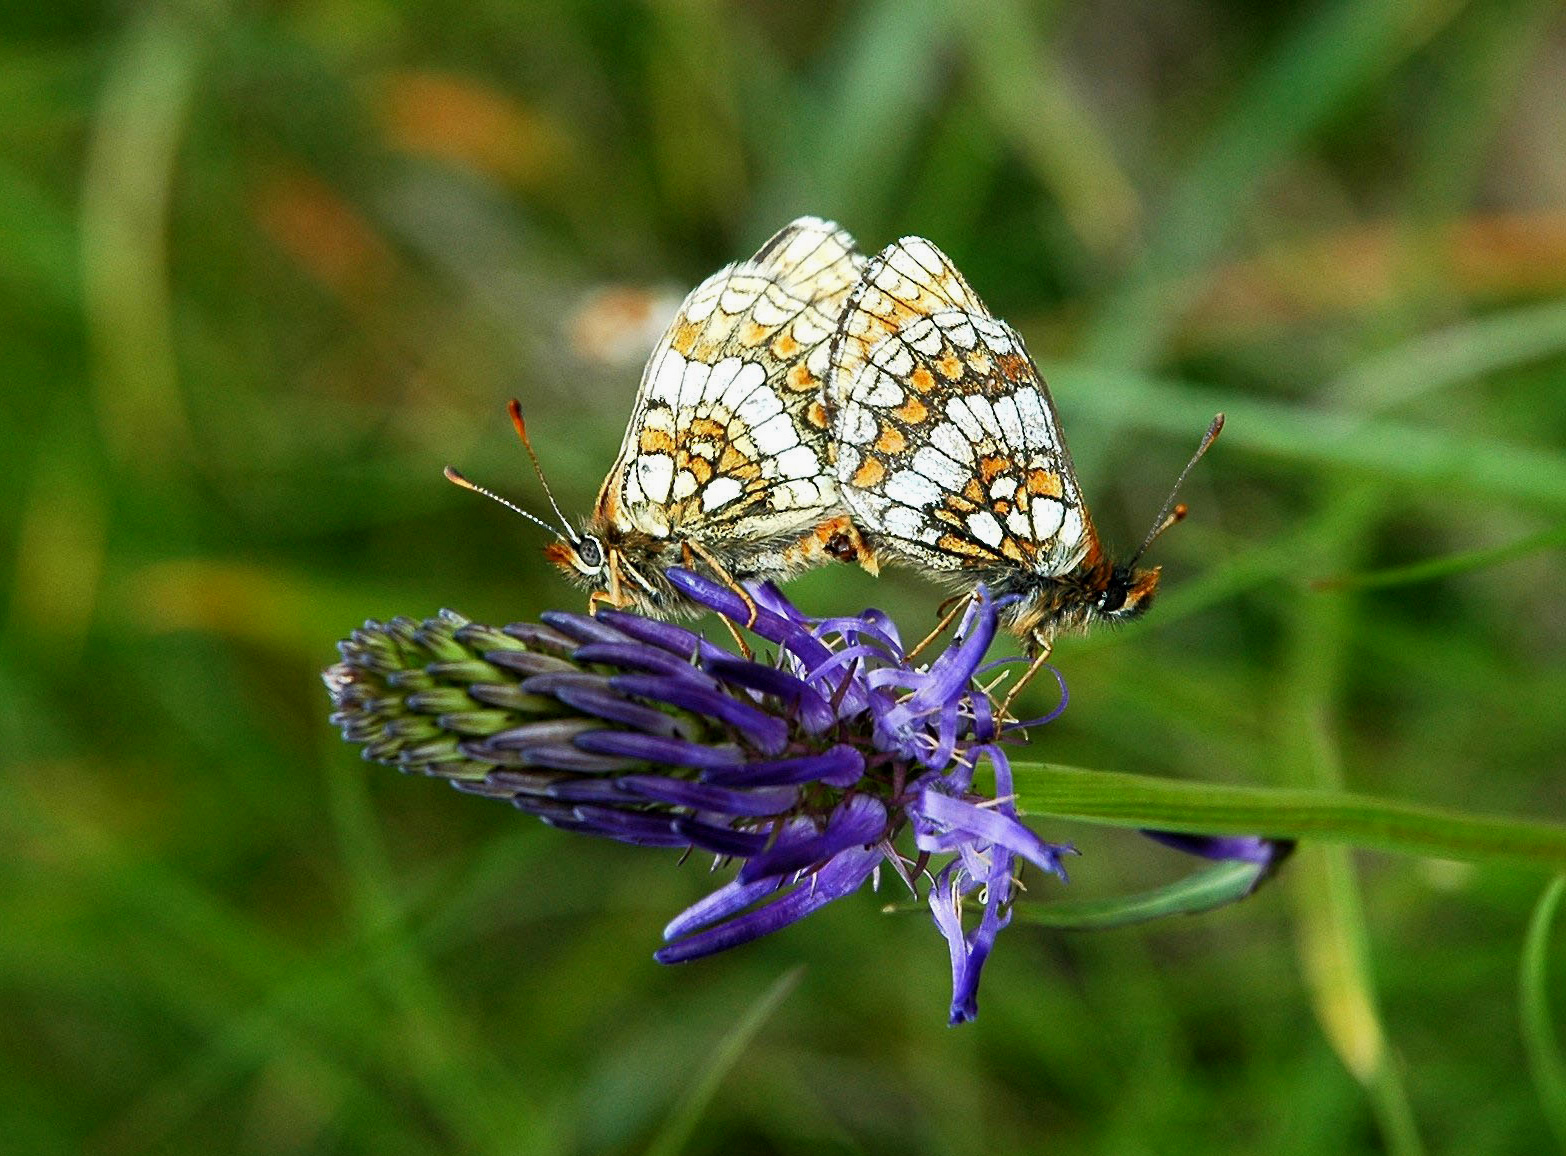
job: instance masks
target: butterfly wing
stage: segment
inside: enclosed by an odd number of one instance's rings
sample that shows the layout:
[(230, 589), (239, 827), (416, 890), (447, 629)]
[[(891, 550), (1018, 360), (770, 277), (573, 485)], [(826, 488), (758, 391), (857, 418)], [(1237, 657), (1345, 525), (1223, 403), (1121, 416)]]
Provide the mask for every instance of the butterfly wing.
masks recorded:
[[(861, 528), (875, 537), (878, 546), (917, 564), (944, 571), (987, 570), (1051, 577), (1072, 571), (1097, 543), (1046, 385), (1016, 332), (990, 314), (970, 291), (965, 299), (950, 290), (965, 283), (947, 258), (927, 241), (905, 238), (873, 259), (843, 318), (831, 388), (842, 400), (835, 416), (836, 474), (843, 499)], [(916, 269), (928, 275), (923, 282), (910, 275)]]
[(950, 308), (987, 316), (990, 312), (944, 253), (926, 239), (907, 236), (885, 248), (867, 263), (861, 279), (848, 301), (832, 343), (827, 397), (834, 411), (848, 400), (848, 391), (876, 347), (906, 324)]
[(665, 538), (682, 535), (736, 546), (805, 533), (840, 506), (827, 450), (827, 419), (820, 398), (837, 321), (865, 263), (849, 234), (831, 222), (804, 216), (785, 227), (748, 260), (728, 265), (692, 291), (648, 362), (620, 454), (599, 495), (598, 516), (620, 529)]

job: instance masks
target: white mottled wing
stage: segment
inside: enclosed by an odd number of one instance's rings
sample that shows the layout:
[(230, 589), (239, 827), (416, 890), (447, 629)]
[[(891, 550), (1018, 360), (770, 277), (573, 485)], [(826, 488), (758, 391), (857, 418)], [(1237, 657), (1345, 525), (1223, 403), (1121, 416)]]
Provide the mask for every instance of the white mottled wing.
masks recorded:
[(813, 528), (839, 506), (827, 450), (827, 419), (820, 399), (833, 333), (865, 262), (847, 233), (831, 222), (805, 216), (785, 227), (748, 260), (732, 264), (707, 279), (690, 294), (649, 360), (618, 459), (599, 494), (598, 513), (619, 527), (662, 538), (676, 534), (737, 545)]
[(990, 313), (950, 260), (936, 245), (920, 237), (905, 237), (887, 246), (867, 263), (861, 281), (848, 300), (832, 344), (827, 400), (833, 410), (847, 400), (848, 392), (875, 347), (909, 322), (949, 308), (986, 316)]
[[(844, 397), (835, 416), (836, 473), (843, 499), (859, 526), (884, 548), (920, 564), (944, 571), (1019, 566), (1045, 577), (1067, 573), (1083, 559), (1095, 539), (1046, 385), (1016, 332), (984, 311), (936, 305), (930, 312), (914, 315), (878, 339), (843, 385)], [(961, 283), (948, 263), (935, 284)]]

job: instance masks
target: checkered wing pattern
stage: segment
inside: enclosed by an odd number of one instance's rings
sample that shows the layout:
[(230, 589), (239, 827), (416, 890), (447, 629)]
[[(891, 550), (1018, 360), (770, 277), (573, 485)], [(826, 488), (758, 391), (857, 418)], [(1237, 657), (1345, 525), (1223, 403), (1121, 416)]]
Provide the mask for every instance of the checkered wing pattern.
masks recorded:
[(707, 279), (690, 294), (648, 363), (620, 454), (598, 497), (598, 517), (621, 530), (659, 538), (690, 537), (719, 546), (762, 541), (807, 532), (840, 506), (827, 450), (827, 419), (821, 398), (833, 333), (865, 263), (849, 234), (831, 222), (804, 216), (780, 230), (752, 259), (732, 264)]
[(1048, 390), (1016, 331), (990, 315), (971, 293), (958, 305), (952, 288), (967, 286), (946, 257), (927, 241), (915, 238), (897, 242), (873, 259), (843, 318), (832, 387), (842, 399), (835, 416), (836, 474), (845, 504), (877, 547), (934, 570), (1021, 569), (1044, 578), (1068, 573), (1087, 555), (1095, 539)]
[(986, 307), (945, 254), (924, 238), (908, 237), (888, 246), (868, 262), (860, 282), (852, 295), (832, 343), (831, 372), (826, 393), (833, 410), (847, 402), (847, 390), (858, 377), (874, 349), (906, 325), (944, 310), (957, 310), (988, 316)]

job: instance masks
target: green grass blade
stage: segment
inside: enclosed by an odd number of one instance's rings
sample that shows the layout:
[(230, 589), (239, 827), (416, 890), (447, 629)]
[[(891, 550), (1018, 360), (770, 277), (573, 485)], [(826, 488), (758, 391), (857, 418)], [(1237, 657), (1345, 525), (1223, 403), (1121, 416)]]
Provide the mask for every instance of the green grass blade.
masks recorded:
[(1548, 995), (1548, 954), (1551, 929), (1563, 895), (1566, 891), (1566, 877), (1558, 877), (1545, 889), (1534, 910), (1523, 950), (1520, 983), (1522, 1029), (1529, 1065), (1541, 1104), (1562, 1151), (1566, 1151), (1566, 1060), (1562, 1056), (1551, 1019)]
[(117, 456), (153, 470), (169, 465), (189, 437), (189, 421), (179, 387), (166, 226), (175, 187), (181, 144), (197, 100), (203, 48), (190, 27), (164, 7), (147, 6), (123, 38), (101, 96), (88, 145), (82, 191), (80, 236), (85, 314), (97, 368), (94, 400), (103, 429), (115, 439)]
[(1465, 552), (1378, 571), (1318, 580), (1312, 584), (1315, 589), (1336, 591), (1372, 589), (1408, 585), (1440, 579), (1457, 574), (1499, 565), (1538, 552), (1566, 545), (1566, 524), (1498, 547)]
[(1361, 361), (1323, 389), (1324, 400), (1360, 411), (1392, 407), (1445, 388), (1566, 351), (1566, 301), (1555, 300), (1502, 312), (1418, 337)]
[(953, 11), (938, 0), (900, 0), (860, 6), (829, 71), (805, 98), (811, 114), (802, 131), (795, 125), (796, 162), (779, 174), (781, 202), (856, 223), (856, 230), (864, 230), (876, 222), (897, 219), (899, 176), (919, 143), (918, 129), (926, 109), (937, 101), (942, 56), (949, 50)]
[(1090, 361), (1133, 366), (1149, 362), (1190, 297), (1171, 280), (1202, 266), (1222, 250), (1263, 178), (1304, 146), (1353, 95), (1398, 66), (1461, 6), (1452, 4), (1385, 4), (1375, 0), (1339, 0), (1314, 7), (1297, 19), (1268, 56), (1237, 89), (1229, 105), (1175, 179), (1149, 243), (1140, 276), (1121, 291), (1095, 319), (1087, 349)]
[(1116, 826), (1215, 834), (1259, 834), (1271, 837), (1328, 841), (1373, 850), (1457, 860), (1508, 862), (1556, 871), (1566, 870), (1566, 824), (1487, 816), (1336, 791), (1204, 784), (1121, 773), (1091, 771), (1043, 763), (1014, 761), (1017, 805), (1028, 815)]
[(1369, 476), (1429, 487), (1553, 507), (1566, 507), (1566, 456), (1539, 449), (1421, 428), (1395, 422), (1253, 399), (1214, 389), (1176, 383), (1141, 374), (1075, 364), (1045, 366), (1067, 411), (1091, 413), (1099, 422), (1119, 428), (1141, 428), (1183, 438), (1195, 438), (1218, 411), (1227, 413), (1221, 448), (1241, 449), (1311, 466), (1353, 469)]
[(674, 1156), (684, 1149), (707, 1107), (715, 1095), (723, 1079), (738, 1061), (757, 1033), (778, 1007), (797, 985), (803, 974), (803, 966), (791, 969), (779, 978), (722, 1040), (703, 1071), (675, 1106), (647, 1149), (647, 1156)]
[(1074, 92), (1068, 72), (1058, 64), (1049, 37), (1035, 26), (1035, 14), (1019, 0), (984, 0), (972, 6), (973, 18), (960, 21), (965, 39), (965, 55), (974, 78), (979, 103), (989, 119), (1045, 188), (1058, 200), (1065, 218), (1090, 251), (1110, 253), (1125, 243), (1141, 211), (1136, 189), (1116, 159), (1113, 147), (1086, 103)]
[[(1375, 953), (1358, 871), (1348, 846), (1319, 844), (1304, 848), (1292, 882), (1297, 914), (1296, 946), (1319, 1025), (1342, 1061), (1366, 1091), (1386, 1149), (1393, 1156), (1422, 1156), (1425, 1151), (1394, 1047), (1381, 1011)], [(1341, 748), (1339, 703), (1354, 640), (1363, 628), (1360, 603), (1351, 599), (1311, 599), (1296, 589), (1285, 632), (1284, 689), (1274, 730), (1274, 746), (1281, 783), (1330, 792), (1343, 791), (1345, 778)], [(1379, 487), (1347, 487), (1332, 478), (1323, 489), (1323, 529), (1316, 558), (1360, 559), (1385, 502)]]

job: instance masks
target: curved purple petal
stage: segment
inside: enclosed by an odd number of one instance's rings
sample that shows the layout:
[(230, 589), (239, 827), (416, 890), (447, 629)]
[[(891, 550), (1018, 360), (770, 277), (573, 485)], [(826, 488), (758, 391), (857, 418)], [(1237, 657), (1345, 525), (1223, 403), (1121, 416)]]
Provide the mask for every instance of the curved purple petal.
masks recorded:
[(961, 909), (962, 894), (956, 885), (956, 877), (961, 868), (958, 860), (953, 860), (945, 865), (936, 876), (927, 898), (937, 929), (948, 945), (953, 981), (953, 996), (950, 1022), (957, 1023), (958, 993), (967, 991), (967, 998), (976, 1004), (972, 992), (967, 990), (967, 942), (962, 922)]
[(618, 777), (615, 782), (622, 791), (653, 801), (709, 812), (717, 812), (740, 817), (762, 817), (778, 815), (793, 806), (799, 796), (795, 787), (775, 787), (753, 790), (733, 789), (664, 776), (637, 774)]
[(750, 623), (751, 609), (734, 589), (680, 566), (667, 570), (667, 577), (676, 588), (702, 605), (770, 641), (781, 644), (790, 636), (800, 631), (800, 627), (757, 603), (755, 621)]
[(995, 943), (998, 933), (1010, 920), (1009, 908), (1011, 881), (1009, 855), (997, 848), (995, 866), (986, 882), (987, 886), (985, 908), (978, 927), (965, 940), (966, 955), (960, 983), (954, 979), (953, 995), (949, 1013), (949, 1026), (971, 1021), (977, 1017), (977, 992), (983, 967)]
[(461, 790), (507, 797), (517, 794), (530, 794), (542, 797), (549, 786), (558, 779), (558, 775), (535, 772), (504, 770), (491, 773), (479, 783), (457, 781), (452, 784)]
[(638, 641), (662, 648), (686, 660), (698, 656), (702, 658), (737, 657), (729, 651), (710, 642), (695, 632), (672, 623), (646, 618), (625, 611), (602, 609), (596, 612), (596, 617)]
[(681, 679), (656, 675), (626, 674), (613, 676), (609, 685), (616, 691), (650, 699), (706, 716), (733, 727), (764, 755), (778, 755), (788, 742), (788, 723), (732, 696), (700, 687)]
[(524, 693), (554, 696), (559, 689), (566, 687), (591, 688), (607, 692), (609, 688), (609, 676), (605, 675), (581, 671), (555, 672), (530, 676), (522, 681), (520, 688)]
[(1060, 861), (1061, 849), (1045, 842), (1018, 820), (1000, 812), (998, 808), (985, 808), (951, 797), (930, 786), (923, 792), (917, 805), (922, 816), (947, 831), (933, 835), (921, 833), (916, 836), (916, 844), (921, 850), (951, 850), (953, 836), (965, 836), (1008, 849), (1047, 871), (1064, 879), (1065, 873)]
[[(555, 672), (573, 671), (577, 669), (569, 659), (549, 654), (530, 651), (497, 649), (484, 652), (484, 658), (492, 664), (523, 675), (534, 675)], [(562, 640), (568, 644), (570, 640)]]
[(684, 847), (688, 841), (674, 832), (670, 818), (647, 812), (626, 811), (591, 805), (572, 805), (553, 800), (545, 802), (527, 795), (519, 795), (512, 801), (517, 808), (535, 815), (547, 824), (561, 829), (596, 835), (639, 845), (674, 847)]
[[(948, 944), (953, 976), (953, 992), (948, 1023), (953, 1026), (975, 1019), (977, 1012), (977, 991), (983, 966), (1001, 929), (1009, 923), (1012, 886), (1011, 855), (1003, 849), (995, 848), (987, 861), (966, 857), (951, 862), (938, 874), (929, 894), (929, 901), (936, 926)], [(980, 886), (986, 887), (984, 912), (973, 932), (964, 932), (961, 915), (964, 896)]]
[(1211, 860), (1248, 862), (1270, 868), (1282, 862), (1294, 850), (1294, 842), (1287, 840), (1276, 840), (1258, 836), (1211, 836), (1159, 831), (1143, 829), (1141, 833), (1149, 838), (1177, 850)]
[(813, 621), (794, 606), (772, 580), (762, 582), (747, 584), (747, 589), (758, 605), (797, 625), (809, 627)]
[[(844, 645), (839, 649), (832, 651), (830, 657), (815, 666), (809, 671), (808, 680), (813, 683), (826, 679), (830, 675), (849, 668), (857, 663), (862, 665), (865, 659), (885, 660), (883, 652), (876, 645), (855, 643)], [(835, 692), (838, 684), (829, 683)]]
[(679, 816), (672, 819), (672, 827), (691, 844), (716, 854), (731, 857), (746, 857), (757, 853), (765, 847), (770, 837), (767, 833), (743, 831), (706, 822), (690, 816)]
[(473, 748), (521, 750), (534, 745), (568, 742), (577, 735), (591, 729), (599, 729), (602, 724), (594, 720), (577, 718), (560, 718), (527, 723), (498, 732), (483, 739), (465, 744)]
[(861, 616), (869, 626), (891, 642), (901, 662), (905, 651), (902, 642), (900, 632), (895, 622), (888, 614), (876, 608), (867, 608)]
[(742, 883), (749, 883), (761, 878), (785, 875), (829, 858), (846, 849), (878, 841), (886, 829), (887, 813), (879, 800), (867, 795), (858, 795), (848, 800), (836, 809), (821, 832), (794, 837), (786, 835), (771, 846), (756, 854), (742, 866), (737, 879)]
[(863, 776), (865, 765), (863, 756), (856, 748), (840, 744), (818, 754), (775, 760), (749, 762), (737, 768), (703, 771), (702, 782), (733, 787), (783, 785), (818, 781), (837, 787), (851, 787)]
[(656, 961), (667, 964), (686, 962), (730, 948), (780, 929), (855, 891), (868, 879), (881, 858), (879, 849), (858, 847), (845, 850), (777, 899), (745, 914), (661, 948), (653, 955)]
[(601, 719), (622, 724), (646, 733), (671, 737), (693, 738), (696, 729), (690, 720), (680, 719), (657, 709), (633, 702), (609, 690), (594, 686), (564, 685), (552, 692), (556, 699), (578, 710)]
[(666, 943), (733, 915), (778, 890), (786, 884), (776, 879), (767, 879), (748, 884), (731, 881), (684, 910), (667, 924), (662, 933)]
[(677, 739), (645, 734), (608, 731), (591, 731), (577, 737), (573, 742), (578, 749), (596, 754), (617, 756), (666, 765), (690, 767), (697, 769), (738, 767), (744, 763), (744, 757), (739, 748), (728, 744), (713, 746)]
[(1045, 664), (1044, 669), (1049, 671), (1056, 679), (1061, 694), (1057, 705), (1044, 715), (1032, 719), (1012, 722), (1005, 725), (1005, 730), (1009, 732), (1024, 730), (1030, 727), (1042, 726), (1054, 721), (1064, 713), (1069, 702), (1069, 692), (1063, 675), (1053, 664)]
[(595, 778), (582, 776), (556, 777), (542, 792), (547, 797), (563, 802), (575, 804), (598, 804), (613, 808), (634, 808), (643, 802), (638, 797), (620, 789), (618, 777)]
[(541, 648), (567, 658), (577, 644), (573, 639), (540, 623), (511, 623), (501, 629), (503, 633), (527, 645)]
[(998, 624), (998, 615), (983, 586), (977, 587), (959, 630), (960, 640), (941, 654), (930, 667), (926, 681), (914, 694), (911, 706), (914, 711), (926, 710), (952, 701), (969, 693), (974, 674), (993, 640)]
[(714, 680), (700, 669), (691, 665), (690, 661), (666, 650), (638, 642), (625, 643), (588, 643), (578, 648), (573, 656), (578, 663), (606, 664), (629, 670), (685, 678), (703, 685), (715, 685)]
[(716, 660), (703, 665), (715, 677), (727, 683), (774, 696), (799, 713), (801, 724), (808, 734), (818, 734), (836, 721), (836, 715), (827, 700), (806, 683), (792, 674), (777, 668), (738, 660)]
[(590, 773), (609, 772), (630, 769), (639, 765), (639, 760), (588, 753), (568, 743), (529, 747), (519, 752), (521, 765), (525, 766), (574, 772)]
[[(831, 657), (831, 650), (812, 636), (800, 625), (757, 604), (756, 620), (747, 627), (758, 636), (785, 647), (797, 655), (809, 670)], [(750, 612), (743, 600), (731, 589), (692, 571), (677, 567), (667, 571), (667, 577), (676, 587), (701, 604), (741, 625), (746, 625)]]
[(894, 663), (902, 663), (902, 650), (894, 628), (890, 634), (883, 630), (890, 620), (871, 621), (868, 610), (865, 616), (853, 617), (833, 617), (822, 620), (815, 625), (813, 632), (819, 639), (835, 632), (851, 645), (869, 644), (874, 647), (881, 660)]
[(630, 636), (612, 625), (593, 617), (568, 611), (550, 610), (540, 614), (540, 620), (560, 633), (581, 643), (604, 642), (628, 642), (633, 640)]

